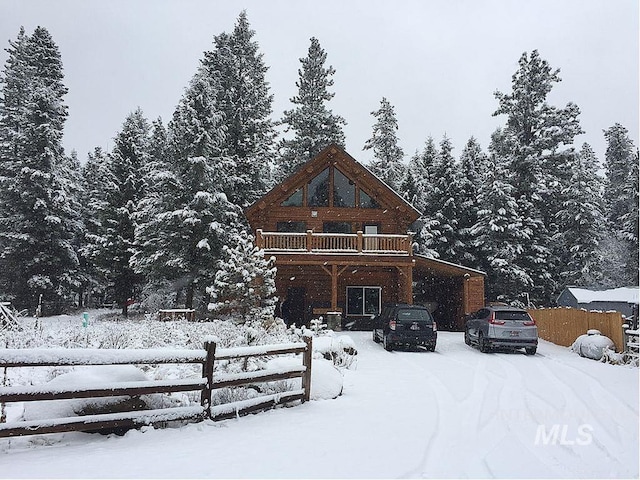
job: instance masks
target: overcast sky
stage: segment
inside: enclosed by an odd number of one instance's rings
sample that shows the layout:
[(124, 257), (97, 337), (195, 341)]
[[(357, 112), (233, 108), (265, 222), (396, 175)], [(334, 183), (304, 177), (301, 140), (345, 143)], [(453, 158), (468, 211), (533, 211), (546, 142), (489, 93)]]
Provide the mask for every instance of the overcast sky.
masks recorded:
[(385, 96), (395, 108), (399, 126), (398, 136), (407, 159), (431, 136), (439, 143), (445, 133), (454, 143), (456, 157), (470, 136), (475, 136), (485, 149), (495, 128), (505, 124), (505, 116), (491, 117), (497, 106), (493, 91), (509, 92), (520, 54), (536, 49), (559, 72), (563, 81), (555, 86), (548, 100), (557, 107), (573, 101), (581, 108), (581, 126), (586, 133), (577, 139), (577, 148), (586, 140), (602, 160), (605, 148), (602, 131), (617, 122), (627, 127), (634, 142), (638, 145), (638, 111), (639, 99), (638, 0), (254, 0), (237, 1), (225, 0), (0, 0), (0, 65), (5, 66), (7, 41), (15, 39), (22, 24), (30, 35), (38, 24), (47, 28), (62, 51), (69, 112), (64, 139), (65, 150), (76, 149), (82, 162), (96, 145), (109, 149), (127, 114), (140, 106), (149, 120), (161, 116), (166, 124), (205, 50), (211, 50), (213, 36), (232, 30), (240, 11), (245, 9), (268, 68), (275, 119), (292, 106), (289, 100), (297, 91), (299, 59), (307, 54), (310, 37), (316, 36), (327, 54), (327, 63), (335, 68), (333, 91), (335, 95), (328, 107), (346, 119), (346, 150), (359, 161), (370, 161), (371, 151), (361, 151), (375, 120), (371, 114)]

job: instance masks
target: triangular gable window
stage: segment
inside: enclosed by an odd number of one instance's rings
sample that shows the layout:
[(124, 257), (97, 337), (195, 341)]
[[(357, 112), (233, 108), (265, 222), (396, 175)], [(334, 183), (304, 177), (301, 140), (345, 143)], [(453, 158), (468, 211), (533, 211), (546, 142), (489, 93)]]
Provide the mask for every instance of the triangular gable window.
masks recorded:
[(380, 206), (375, 199), (368, 195), (364, 190), (360, 189), (359, 192), (359, 197), (360, 201), (359, 204), (360, 208), (368, 208), (375, 209), (380, 208)]
[(290, 196), (284, 201), (283, 201), (281, 205), (284, 206), (303, 206), (303, 189), (301, 188), (297, 190)]
[(320, 174), (315, 177), (308, 183), (307, 202), (307, 206), (320, 207), (329, 207), (329, 199), (330, 177), (329, 168), (325, 168)]
[(304, 186), (299, 188), (280, 204), (285, 207), (317, 207), (360, 208), (376, 209), (381, 208), (378, 202), (358, 186), (356, 182), (348, 177), (337, 168), (332, 166), (324, 169)]
[(353, 182), (341, 172), (337, 169), (333, 169), (334, 173), (333, 186), (333, 207), (347, 207), (351, 208), (355, 207), (355, 193), (356, 189)]

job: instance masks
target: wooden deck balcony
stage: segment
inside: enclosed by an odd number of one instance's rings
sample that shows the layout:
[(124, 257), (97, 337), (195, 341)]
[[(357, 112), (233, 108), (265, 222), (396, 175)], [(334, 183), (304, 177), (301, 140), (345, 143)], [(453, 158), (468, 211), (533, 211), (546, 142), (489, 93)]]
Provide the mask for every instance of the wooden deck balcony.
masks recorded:
[(309, 230), (305, 233), (293, 233), (265, 232), (258, 228), (256, 232), (256, 247), (263, 249), (268, 253), (302, 253), (345, 254), (396, 255), (412, 256), (412, 235), (364, 234), (361, 230), (354, 234), (316, 233)]

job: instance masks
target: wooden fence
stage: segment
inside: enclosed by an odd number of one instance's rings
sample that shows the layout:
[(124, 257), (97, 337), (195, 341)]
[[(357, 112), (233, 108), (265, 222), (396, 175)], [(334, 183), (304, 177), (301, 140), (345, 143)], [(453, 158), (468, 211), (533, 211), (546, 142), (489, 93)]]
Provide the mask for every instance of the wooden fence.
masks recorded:
[(529, 309), (528, 311), (536, 321), (540, 338), (562, 346), (571, 346), (578, 336), (586, 334), (588, 329), (596, 329), (613, 341), (617, 352), (622, 352), (624, 349), (623, 320), (620, 312), (599, 312), (580, 309), (559, 307), (561, 308), (537, 309)]
[[(189, 391), (201, 391), (201, 401), (199, 406), (177, 407), (149, 410), (138, 410), (32, 421), (20, 421), (0, 424), (0, 437), (5, 437), (74, 431), (88, 431), (135, 428), (144, 425), (156, 425), (178, 420), (200, 421), (206, 419), (220, 420), (271, 408), (276, 405), (296, 401), (308, 401), (310, 397), (312, 345), (311, 337), (305, 337), (304, 342), (280, 345), (270, 345), (217, 350), (214, 342), (206, 342), (203, 350), (145, 350), (123, 349), (0, 349), (0, 369), (27, 367), (108, 365), (166, 364), (202, 364), (202, 377), (197, 378), (134, 382), (122, 382), (86, 387), (50, 387), (46, 385), (11, 387), (0, 387), (0, 403), (124, 396), (134, 397), (147, 394)], [(253, 399), (212, 406), (212, 392), (217, 389), (282, 380), (301, 377), (302, 381), (301, 389), (261, 396)], [(302, 354), (302, 365), (287, 368), (234, 374), (214, 373), (215, 361), (286, 354)]]

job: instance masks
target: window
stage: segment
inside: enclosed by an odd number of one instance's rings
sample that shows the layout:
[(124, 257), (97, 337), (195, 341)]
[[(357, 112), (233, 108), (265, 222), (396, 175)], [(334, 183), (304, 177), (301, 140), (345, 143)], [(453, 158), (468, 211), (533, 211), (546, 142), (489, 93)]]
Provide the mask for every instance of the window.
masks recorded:
[(355, 181), (351, 179), (333, 165), (324, 169), (304, 186), (298, 189), (280, 204), (284, 207), (332, 207), (353, 208), (357, 207), (375, 209), (381, 208), (377, 201), (356, 185)]
[(309, 182), (308, 187), (307, 206), (312, 207), (329, 207), (329, 168), (327, 168)]
[(296, 190), (293, 194), (284, 201), (283, 201), (281, 205), (284, 206), (303, 206), (303, 190), (301, 187), (300, 189)]
[(360, 208), (380, 208), (380, 205), (371, 197), (363, 190), (361, 188), (359, 191), (359, 197), (360, 199), (359, 204)]
[(354, 316), (357, 315), (376, 315), (380, 312), (381, 300), (381, 287), (347, 287), (347, 300), (346, 304), (347, 310), (346, 314)]
[(352, 233), (352, 224), (349, 222), (323, 222), (323, 233), (344, 233), (348, 234)]
[(333, 168), (334, 178), (333, 182), (334, 186), (333, 191), (333, 207), (355, 207), (355, 186), (353, 182), (338, 170), (339, 169)]
[(285, 222), (277, 222), (276, 227), (277, 232), (288, 233), (304, 233), (306, 230), (306, 222), (300, 221), (287, 221)]

